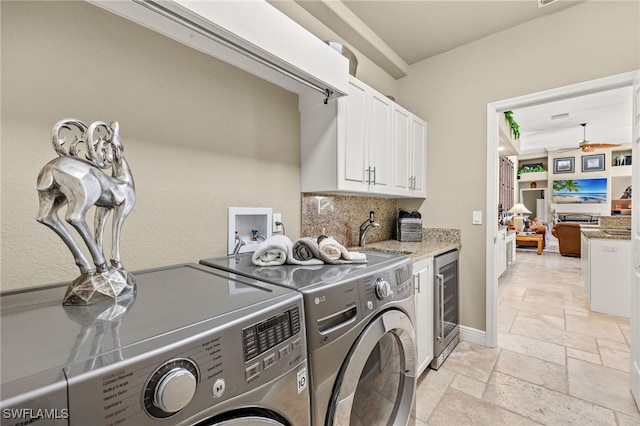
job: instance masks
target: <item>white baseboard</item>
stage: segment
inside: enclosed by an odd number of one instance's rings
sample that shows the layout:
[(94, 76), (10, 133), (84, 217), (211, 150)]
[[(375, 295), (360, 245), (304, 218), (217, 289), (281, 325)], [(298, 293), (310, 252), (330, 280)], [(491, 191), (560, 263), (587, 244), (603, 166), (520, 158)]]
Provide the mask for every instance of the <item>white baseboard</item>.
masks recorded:
[(487, 346), (486, 341), (486, 333), (485, 331), (461, 325), (460, 326), (460, 337), (461, 341), (464, 341), (480, 345)]

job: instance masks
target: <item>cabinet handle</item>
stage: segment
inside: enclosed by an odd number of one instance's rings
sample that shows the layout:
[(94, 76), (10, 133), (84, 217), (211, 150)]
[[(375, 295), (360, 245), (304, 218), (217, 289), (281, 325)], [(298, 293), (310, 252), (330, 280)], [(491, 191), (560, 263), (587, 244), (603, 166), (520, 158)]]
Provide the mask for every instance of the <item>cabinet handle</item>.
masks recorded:
[(376, 168), (375, 166), (372, 170), (373, 174), (373, 185), (376, 185)]
[(416, 188), (416, 177), (414, 176), (412, 176), (412, 189), (415, 190)]
[(439, 295), (440, 304), (439, 308), (440, 308), (439, 316), (440, 324), (439, 335), (437, 339), (440, 343), (444, 338), (444, 297), (444, 276), (441, 274), (435, 274), (438, 281)]
[[(418, 294), (421, 290), (421, 281), (419, 273), (418, 275), (413, 275), (414, 282), (414, 287), (416, 292), (417, 290)], [(415, 283), (417, 283), (417, 287), (415, 284)]]
[(365, 171), (367, 174), (367, 184), (371, 184), (371, 169), (369, 166)]

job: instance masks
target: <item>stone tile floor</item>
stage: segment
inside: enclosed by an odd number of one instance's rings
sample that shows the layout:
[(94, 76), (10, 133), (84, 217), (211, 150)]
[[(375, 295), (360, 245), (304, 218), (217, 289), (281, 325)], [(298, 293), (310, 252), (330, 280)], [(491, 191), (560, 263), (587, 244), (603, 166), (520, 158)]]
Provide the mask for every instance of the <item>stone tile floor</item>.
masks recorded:
[(640, 414), (629, 391), (630, 345), (630, 325), (628, 319), (590, 311), (582, 288), (580, 259), (564, 257), (550, 250), (538, 256), (535, 251), (518, 249), (515, 264), (508, 268), (499, 281), (498, 300), (498, 343), (496, 349), (464, 342), (460, 343), (438, 371), (427, 370), (417, 382), (416, 426), (461, 425), (640, 425)]

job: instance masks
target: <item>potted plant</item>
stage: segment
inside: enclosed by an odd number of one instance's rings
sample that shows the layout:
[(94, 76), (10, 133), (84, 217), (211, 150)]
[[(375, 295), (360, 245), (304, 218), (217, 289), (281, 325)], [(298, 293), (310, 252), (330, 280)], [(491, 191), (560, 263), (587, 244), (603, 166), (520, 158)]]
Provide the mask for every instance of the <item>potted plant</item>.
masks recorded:
[(520, 132), (518, 123), (514, 120), (513, 115), (513, 111), (506, 111), (504, 112), (506, 120), (509, 124), (511, 132), (511, 134), (515, 140), (520, 138)]

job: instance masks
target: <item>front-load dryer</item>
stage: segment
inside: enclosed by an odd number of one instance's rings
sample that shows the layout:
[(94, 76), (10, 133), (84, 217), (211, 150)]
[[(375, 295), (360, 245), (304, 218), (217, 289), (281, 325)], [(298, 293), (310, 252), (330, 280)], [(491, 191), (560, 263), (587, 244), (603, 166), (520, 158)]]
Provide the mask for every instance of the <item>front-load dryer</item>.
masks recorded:
[(188, 264), (134, 273), (138, 290), (135, 296), (115, 302), (103, 302), (88, 306), (62, 306), (66, 285), (2, 293), (1, 298), (1, 374), (2, 425), (28, 424), (101, 425), (278, 425), (297, 426), (310, 424), (310, 413), (305, 329), (302, 297), (298, 292), (194, 264)]
[(312, 425), (406, 425), (413, 421), (416, 385), (415, 304), (411, 262), (407, 256), (383, 252), (367, 251), (367, 264), (316, 265), (312, 266), (287, 265), (264, 267), (251, 263), (251, 253), (235, 256), (206, 259), (199, 263), (300, 291), (304, 299), (311, 387)]

